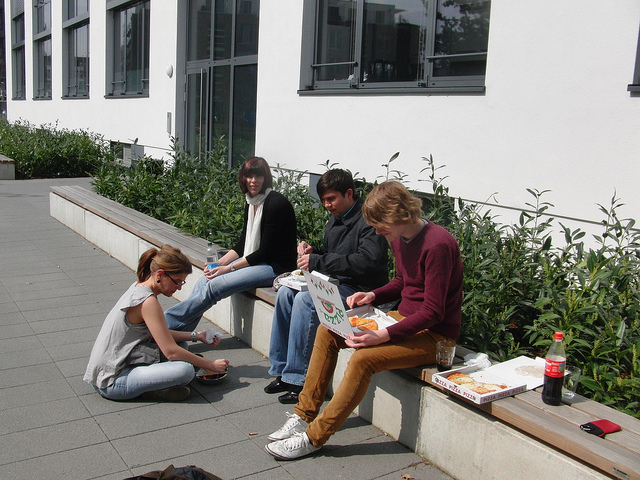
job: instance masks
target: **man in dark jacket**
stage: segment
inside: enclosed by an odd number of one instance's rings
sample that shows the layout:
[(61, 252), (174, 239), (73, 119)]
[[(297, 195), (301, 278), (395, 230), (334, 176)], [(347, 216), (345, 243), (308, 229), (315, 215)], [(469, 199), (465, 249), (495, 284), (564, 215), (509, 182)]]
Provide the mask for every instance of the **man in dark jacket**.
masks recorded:
[[(343, 301), (356, 291), (368, 291), (388, 283), (387, 245), (384, 237), (377, 235), (374, 229), (365, 222), (361, 212), (362, 202), (355, 194), (355, 184), (350, 173), (340, 169), (326, 171), (317, 184), (317, 193), (323, 204), (332, 216), (326, 226), (323, 247), (312, 246), (303, 241), (298, 245), (298, 267), (303, 270), (320, 272), (339, 281), (339, 290)], [(267, 394), (286, 392), (279, 396), (279, 401), (286, 404), (297, 403), (305, 378), (319, 321), (311, 296), (308, 291), (299, 292), (284, 286), (278, 290), (273, 320), (269, 356), (272, 366), (268, 372), (276, 378), (264, 389)]]

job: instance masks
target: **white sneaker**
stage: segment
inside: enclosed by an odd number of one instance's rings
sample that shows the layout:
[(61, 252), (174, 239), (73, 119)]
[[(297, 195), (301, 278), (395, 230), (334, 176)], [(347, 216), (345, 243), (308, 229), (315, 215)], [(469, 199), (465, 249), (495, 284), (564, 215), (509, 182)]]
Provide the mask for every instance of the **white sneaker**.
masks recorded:
[(265, 446), (265, 450), (274, 457), (281, 460), (291, 460), (303, 457), (311, 454), (319, 450), (319, 447), (315, 447), (311, 442), (306, 432), (301, 433), (297, 432), (294, 432), (291, 437), (271, 443)]
[(290, 437), (295, 433), (301, 433), (305, 431), (308, 424), (301, 417), (296, 414), (291, 414), (286, 412), (288, 419), (284, 425), (278, 430), (274, 432), (267, 437), (269, 440), (273, 442), (286, 439)]

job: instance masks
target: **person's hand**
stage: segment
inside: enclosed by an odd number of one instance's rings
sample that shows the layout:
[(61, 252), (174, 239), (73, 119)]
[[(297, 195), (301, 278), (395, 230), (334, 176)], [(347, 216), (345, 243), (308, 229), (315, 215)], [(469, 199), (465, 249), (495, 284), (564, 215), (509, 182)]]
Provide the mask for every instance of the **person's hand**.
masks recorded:
[(218, 359), (214, 361), (210, 361), (210, 366), (206, 369), (216, 373), (222, 373), (226, 372), (229, 364), (229, 360), (225, 359)]
[(375, 294), (371, 292), (357, 292), (346, 298), (346, 302), (349, 308), (353, 308), (357, 305), (364, 305), (372, 303), (375, 299)]
[(298, 244), (297, 249), (297, 254), (300, 256), (307, 254), (312, 253), (313, 249), (314, 248), (307, 243), (307, 242), (303, 241)]
[(196, 332), (196, 340), (213, 347), (216, 347), (220, 342), (221, 334), (217, 333), (212, 329), (209, 329)]
[(308, 271), (309, 269), (309, 254), (305, 254), (305, 255), (300, 256), (297, 261), (297, 265), (299, 269)]
[(378, 345), (389, 341), (390, 337), (386, 329), (382, 329), (380, 330), (367, 331), (360, 333), (354, 333), (350, 335), (348, 339), (345, 340), (345, 344), (349, 347), (356, 348), (368, 347)]
[(204, 268), (204, 273), (208, 281), (216, 277), (230, 272), (232, 268), (228, 265), (221, 265), (210, 270), (208, 266)]

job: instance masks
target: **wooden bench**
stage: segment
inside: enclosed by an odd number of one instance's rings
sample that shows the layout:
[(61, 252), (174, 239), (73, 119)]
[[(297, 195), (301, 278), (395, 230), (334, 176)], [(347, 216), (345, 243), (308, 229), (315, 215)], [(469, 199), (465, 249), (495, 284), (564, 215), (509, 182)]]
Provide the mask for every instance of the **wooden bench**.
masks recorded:
[[(386, 431), (391, 432), (397, 427), (387, 427), (394, 408), (379, 399), (387, 395), (401, 403), (400, 421), (400, 433), (392, 435), (429, 459), (434, 455), (434, 443), (426, 447), (418, 439), (406, 437), (426, 436), (432, 437), (433, 424), (421, 433), (422, 416), (425, 411), (423, 404), (436, 402), (447, 409), (446, 401), (452, 402), (451, 407), (455, 406), (457, 414), (473, 412), (488, 419), (496, 419), (534, 441), (551, 447), (557, 451), (603, 474), (590, 473), (588, 478), (616, 478), (640, 480), (640, 420), (579, 396), (569, 405), (551, 407), (542, 403), (539, 390), (527, 392), (483, 405), (478, 405), (456, 396), (433, 384), (432, 376), (435, 371), (433, 365), (398, 371), (384, 372), (376, 376), (366, 400), (359, 406), (357, 413)], [(181, 249), (190, 259), (195, 269), (201, 269), (207, 241), (180, 231), (174, 227), (100, 196), (84, 188), (66, 186), (51, 188), (51, 211), (53, 216), (135, 270), (139, 256), (149, 245), (171, 244)], [(272, 288), (262, 288), (232, 296), (228, 305), (222, 307), (210, 319), (231, 334), (241, 339), (266, 356), (275, 294)], [(622, 426), (622, 431), (608, 435), (603, 439), (579, 430), (579, 424), (602, 418), (608, 419)], [(94, 225), (97, 219), (116, 226), (124, 233), (106, 233), (102, 227)], [(469, 426), (463, 425), (460, 432), (451, 433), (451, 452), (457, 451), (454, 438), (463, 439)], [(228, 325), (223, 324), (221, 310), (235, 310)], [(336, 373), (338, 380), (350, 354), (348, 348)], [(457, 351), (457, 363), (470, 351), (459, 345)], [(446, 471), (450, 451), (445, 451), (445, 460), (435, 464)], [(459, 476), (464, 477), (478, 465), (473, 465)], [(188, 283), (181, 293), (186, 296), (190, 291)], [(487, 431), (495, 429), (489, 424)]]
[[(521, 431), (530, 436), (534, 437), (614, 478), (631, 479), (640, 479), (640, 420), (631, 416), (581, 396), (577, 395), (568, 403), (563, 403), (558, 406), (550, 406), (543, 403), (541, 397), (542, 387), (513, 396), (480, 405), (453, 394), (434, 383), (432, 377), (437, 370), (432, 366), (404, 370), (409, 374), (449, 394)], [(581, 431), (579, 425), (599, 419), (607, 419), (621, 426), (621, 431), (609, 434), (603, 438)], [(464, 356), (473, 352), (459, 345), (456, 350), (456, 363), (462, 364)]]

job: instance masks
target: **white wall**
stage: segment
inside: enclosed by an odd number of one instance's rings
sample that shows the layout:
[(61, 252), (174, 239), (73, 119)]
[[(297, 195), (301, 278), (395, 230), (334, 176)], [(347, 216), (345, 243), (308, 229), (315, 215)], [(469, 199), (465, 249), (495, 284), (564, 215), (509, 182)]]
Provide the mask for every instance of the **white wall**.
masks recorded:
[[(578, 0), (554, 1), (492, 0), (492, 7), (485, 94), (300, 96), (296, 93), (299, 79), (302, 7), (300, 0), (261, 3), (256, 152), (271, 162), (322, 173), (324, 169), (318, 165), (329, 159), (371, 180), (385, 173), (382, 166), (396, 150), (402, 152), (393, 167), (410, 174), (415, 187), (425, 190), (429, 186), (415, 182), (423, 165), (421, 157), (432, 154), (451, 189), (452, 195), (485, 202), (494, 192), (499, 205), (523, 208), (533, 200), (525, 188), (552, 191), (543, 198), (554, 204), (553, 214), (594, 221), (603, 219), (596, 204), (608, 205), (615, 190), (626, 205), (619, 213), (623, 216), (640, 218), (640, 196), (636, 195), (640, 176), (640, 97), (631, 97), (626, 87), (632, 80), (640, 22), (640, 3), (636, 0)], [(515, 214), (499, 208), (491, 209), (509, 219)]]
[[(148, 98), (105, 98), (106, 38), (105, 32), (106, 12), (106, 0), (91, 0), (90, 5), (90, 99), (62, 99), (63, 86), (62, 79), (63, 66), (62, 49), (62, 2), (52, 1), (52, 59), (53, 79), (51, 100), (32, 101), (33, 92), (32, 25), (32, 10), (29, 2), (25, 2), (26, 66), (26, 101), (9, 101), (8, 110), (8, 121), (26, 119), (36, 125), (58, 123), (59, 128), (75, 129), (80, 128), (99, 133), (108, 139), (132, 144), (137, 137), (139, 145), (145, 145), (145, 153), (158, 157), (163, 157), (170, 145), (170, 135), (167, 131), (167, 112), (171, 112), (173, 123), (175, 119), (176, 91), (176, 74), (170, 79), (166, 73), (166, 66), (170, 64), (176, 67), (177, 11), (179, 2), (171, 1), (151, 2), (150, 93)], [(10, 9), (7, 4), (7, 52), (10, 52)], [(7, 90), (11, 96), (11, 79), (9, 74)], [(175, 135), (175, 125), (171, 125), (172, 134)], [(7, 58), (10, 63), (10, 53)]]

